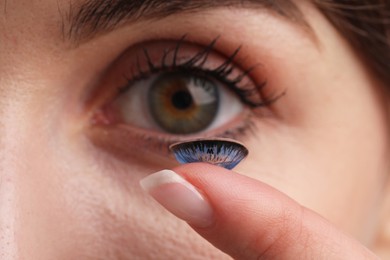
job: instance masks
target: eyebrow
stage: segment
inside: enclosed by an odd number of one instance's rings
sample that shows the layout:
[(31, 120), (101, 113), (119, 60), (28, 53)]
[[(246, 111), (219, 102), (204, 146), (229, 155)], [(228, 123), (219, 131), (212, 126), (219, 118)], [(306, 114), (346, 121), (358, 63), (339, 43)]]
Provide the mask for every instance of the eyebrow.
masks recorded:
[(304, 23), (303, 16), (300, 11), (291, 0), (168, 0), (88, 0), (76, 5), (71, 5), (68, 13), (63, 17), (62, 26), (62, 30), (64, 38), (68, 38), (76, 42), (82, 42), (92, 38), (100, 34), (109, 32), (125, 24), (145, 20), (159, 20), (175, 14), (197, 12), (218, 8), (230, 8), (234, 7), (250, 9), (257, 8), (269, 9), (282, 16), (299, 23)]

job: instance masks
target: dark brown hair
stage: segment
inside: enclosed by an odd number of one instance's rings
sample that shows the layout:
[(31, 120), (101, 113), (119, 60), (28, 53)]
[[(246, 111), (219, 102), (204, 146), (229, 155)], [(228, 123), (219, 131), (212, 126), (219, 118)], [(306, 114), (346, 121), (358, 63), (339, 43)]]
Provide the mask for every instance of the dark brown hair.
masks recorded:
[(361, 53), (368, 63), (390, 89), (390, 0), (314, 0), (319, 8), (342, 34), (346, 37), (355, 48)]

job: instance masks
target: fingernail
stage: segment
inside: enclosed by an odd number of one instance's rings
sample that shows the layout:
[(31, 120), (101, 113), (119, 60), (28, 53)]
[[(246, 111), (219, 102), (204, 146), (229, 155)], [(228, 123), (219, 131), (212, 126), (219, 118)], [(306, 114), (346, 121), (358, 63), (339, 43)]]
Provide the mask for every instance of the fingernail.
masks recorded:
[(212, 208), (208, 202), (193, 185), (188, 182), (181, 176), (170, 170), (164, 170), (148, 176), (140, 181), (141, 187), (150, 194), (153, 198), (174, 215), (194, 226), (204, 228), (210, 226), (213, 222), (213, 212)]

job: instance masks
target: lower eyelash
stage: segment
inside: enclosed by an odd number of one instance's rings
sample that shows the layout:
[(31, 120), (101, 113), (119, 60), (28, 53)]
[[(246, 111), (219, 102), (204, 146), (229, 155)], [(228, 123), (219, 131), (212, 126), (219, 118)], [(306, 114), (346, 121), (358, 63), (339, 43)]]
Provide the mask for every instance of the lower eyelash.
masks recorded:
[[(120, 154), (127, 153), (125, 147), (139, 147), (139, 149), (157, 151), (159, 154), (167, 156), (172, 155), (168, 147), (174, 143), (185, 141), (202, 136), (202, 138), (226, 138), (243, 141), (250, 136), (256, 136), (258, 132), (255, 123), (255, 121), (258, 115), (251, 111), (247, 111), (243, 117), (239, 120), (240, 124), (233, 128), (218, 132), (199, 134), (195, 136), (182, 136), (182, 137), (160, 134), (142, 133), (132, 129), (128, 125), (118, 124), (113, 128), (109, 125), (101, 124), (97, 124), (98, 128), (92, 128), (97, 131), (92, 131), (92, 136), (96, 136), (98, 138), (92, 138), (97, 146), (107, 147), (108, 150), (114, 150), (116, 154)], [(98, 137), (103, 135), (103, 139)]]
[[(211, 135), (202, 135), (202, 138), (206, 137), (221, 138), (227, 138), (237, 140), (243, 140), (251, 134), (253, 135), (257, 132), (255, 122), (256, 117), (253, 113), (249, 113), (242, 121), (241, 125), (236, 127), (233, 129), (229, 129), (222, 132)], [(178, 137), (156, 136), (154, 143), (154, 147), (163, 152), (167, 154), (171, 154), (171, 152), (168, 147), (174, 143), (185, 141), (190, 139), (189, 137), (177, 138)], [(152, 143), (150, 136), (146, 134), (140, 134), (138, 137), (144, 140), (150, 144)]]

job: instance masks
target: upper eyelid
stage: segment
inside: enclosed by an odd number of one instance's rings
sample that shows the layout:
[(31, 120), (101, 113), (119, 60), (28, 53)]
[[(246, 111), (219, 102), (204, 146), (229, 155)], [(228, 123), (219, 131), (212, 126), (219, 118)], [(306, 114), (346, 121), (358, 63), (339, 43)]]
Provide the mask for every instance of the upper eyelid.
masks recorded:
[[(188, 69), (190, 70), (196, 68), (208, 71), (214, 70), (218, 72), (231, 71), (233, 70), (228, 68), (238, 69), (243, 72), (235, 80), (239, 80), (245, 76), (248, 76), (251, 71), (260, 64), (253, 65), (247, 68), (249, 69), (244, 69), (236, 63), (236, 59), (242, 48), (241, 46), (238, 47), (227, 56), (220, 53), (216, 47), (216, 44), (220, 37), (218, 36), (213, 39), (210, 43), (204, 46), (196, 44), (186, 40), (187, 35), (185, 35), (178, 40), (162, 40), (171, 47), (169, 49), (163, 48), (158, 51), (158, 59), (162, 60), (159, 62), (152, 59), (150, 54), (150, 50), (154, 51), (160, 48), (153, 45), (159, 43), (157, 42), (143, 43), (141, 47), (135, 47), (135, 49), (140, 49), (141, 56), (137, 54), (137, 51), (131, 52), (129, 56), (135, 56), (136, 71), (130, 71), (131, 77), (137, 80), (141, 79), (145, 76), (149, 76), (157, 71), (160, 72), (165, 69), (173, 70), (176, 69)], [(207, 62), (210, 63), (209, 58), (212, 53), (214, 58), (218, 57), (219, 62), (214, 64), (213, 69), (208, 66), (204, 66)], [(189, 47), (197, 49), (190, 51), (191, 54), (186, 53)], [(147, 60), (143, 62), (145, 66), (141, 66), (141, 60)], [(167, 58), (168, 54), (171, 54), (171, 59)], [(147, 45), (152, 44), (152, 47)], [(146, 67), (146, 73), (144, 67)], [(125, 55), (126, 60), (127, 55)]]
[[(90, 92), (85, 94), (86, 109), (91, 110), (95, 107), (101, 106), (115, 98), (115, 96), (126, 90), (129, 80), (137, 71), (140, 66), (136, 63), (143, 63), (139, 60), (145, 61), (143, 51), (144, 48), (152, 50), (159, 50), (159, 55), (161, 58), (161, 45), (162, 45), (175, 50), (175, 56), (182, 58), (189, 53), (194, 53), (193, 49), (197, 49), (198, 51), (205, 48), (205, 46), (211, 46), (211, 42), (215, 42), (221, 37), (217, 36), (214, 36), (213, 40), (205, 42), (194, 37), (189, 37), (188, 33), (184, 33), (180, 36), (159, 37), (151, 40), (141, 41), (133, 44), (119, 54), (108, 63), (109, 65), (102, 70), (103, 74), (99, 77), (98, 86), (94, 87)], [(225, 39), (218, 49), (213, 49), (217, 56), (223, 58), (228, 53), (230, 53), (229, 49), (222, 48), (225, 44)], [(182, 45), (192, 46), (190, 51), (187, 50), (187, 54), (178, 54), (178, 48), (180, 49)], [(143, 66), (142, 68), (146, 71), (147, 67)], [(156, 61), (155, 57), (153, 57), (153, 61)], [(100, 98), (95, 98), (97, 96)]]
[[(145, 42), (136, 46), (132, 47), (133, 51), (128, 55), (123, 56), (135, 56), (138, 69), (140, 70), (140, 60), (146, 60), (146, 64), (150, 71), (152, 71), (156, 68), (164, 68), (166, 65), (173, 69), (179, 65), (182, 67), (186, 66), (191, 68), (195, 65), (201, 68), (209, 59), (210, 54), (219, 57), (220, 63), (217, 67), (221, 67), (232, 65), (234, 65), (242, 70), (247, 70), (236, 64), (238, 60), (242, 63), (246, 60), (246, 56), (238, 57), (242, 47), (241, 45), (231, 50), (221, 53), (219, 47), (217, 47), (217, 43), (221, 36), (216, 37), (207, 44), (200, 44), (192, 41), (186, 34), (178, 39), (163, 39)], [(161, 61), (160, 63), (156, 62), (152, 59), (150, 54), (155, 50), (153, 49), (160, 49), (158, 56)], [(154, 45), (157, 44), (159, 45), (164, 44), (169, 47), (162, 48)], [(252, 68), (261, 64), (259, 64), (245, 67)], [(189, 48), (191, 48), (190, 55), (187, 54)], [(179, 64), (178, 60), (185, 61)], [(170, 59), (166, 58), (170, 55)], [(138, 48), (141, 51), (137, 51)]]
[[(180, 65), (180, 67), (185, 67), (192, 68), (196, 65), (197, 67), (202, 68), (208, 59), (209, 55), (212, 51), (215, 51), (214, 48), (219, 38), (218, 35), (212, 42), (197, 53), (187, 61)], [(175, 49), (168, 50), (164, 50), (164, 52), (160, 66), (160, 67), (164, 68), (166, 65), (166, 58), (169, 53), (173, 50), (173, 56), (172, 61), (171, 68), (175, 68), (179, 65), (177, 63), (180, 47), (183, 42), (186, 36), (185, 34), (176, 45)], [(214, 70), (219, 71), (223, 71), (233, 64), (233, 62), (241, 49), (240, 45), (229, 57)], [(157, 68), (153, 63), (146, 48), (143, 48), (143, 52), (150, 70), (152, 72)], [(137, 59), (138, 62), (138, 56)]]
[[(237, 47), (229, 56), (221, 55), (215, 47), (219, 37), (214, 38), (207, 46), (198, 46), (197, 51), (184, 61), (181, 65), (176, 58), (181, 56), (179, 49), (181, 49), (181, 45), (192, 45), (184, 40), (186, 36), (183, 36), (177, 43), (171, 42), (175, 47), (170, 49), (170, 53), (174, 60), (170, 60), (171, 64), (164, 67), (160, 67), (161, 62), (152, 61), (148, 51), (149, 48), (154, 51), (159, 48), (155, 46), (150, 46), (146, 43), (142, 44), (138, 49), (145, 61), (146, 72), (140, 65), (140, 57), (131, 51), (129, 56), (136, 55), (137, 65), (136, 71), (132, 71), (126, 79), (128, 84), (119, 88), (120, 93), (122, 93), (132, 86), (137, 81), (146, 79), (156, 73), (174, 71), (180, 71), (183, 73), (198, 73), (209, 76), (223, 83), (240, 98), (243, 103), (252, 108), (262, 107), (270, 105), (281, 97), (281, 95), (273, 95), (270, 97), (263, 95), (263, 89), (267, 85), (267, 81), (263, 78), (261, 82), (252, 80), (251, 73), (261, 64), (256, 64), (244, 69), (237, 63), (236, 59), (242, 48), (241, 46)], [(210, 67), (210, 65), (203, 67), (206, 62), (208, 63), (209, 55), (215, 52), (219, 59), (219, 63), (214, 64), (216, 67)], [(164, 52), (158, 56), (158, 59), (165, 59), (166, 49), (160, 49), (159, 53)], [(155, 42), (150, 43), (155, 45)]]

